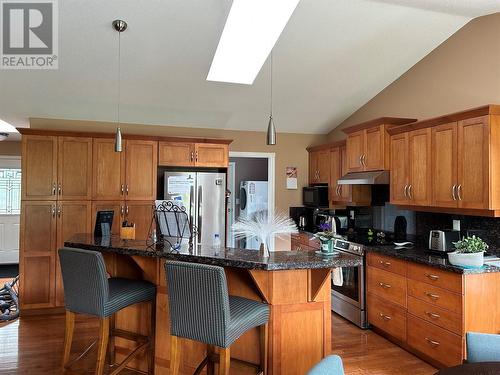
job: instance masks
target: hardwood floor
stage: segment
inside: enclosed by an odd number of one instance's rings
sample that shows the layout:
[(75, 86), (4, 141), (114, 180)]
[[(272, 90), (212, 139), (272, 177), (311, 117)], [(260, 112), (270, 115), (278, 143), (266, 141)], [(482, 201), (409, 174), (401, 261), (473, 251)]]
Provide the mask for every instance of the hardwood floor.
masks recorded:
[[(0, 374), (5, 375), (18, 374), (27, 375), (50, 374), (61, 374), (61, 361), (63, 348), (64, 326), (64, 315), (50, 316), (23, 317), (14, 322), (0, 324)], [(375, 375), (403, 374), (420, 375), (434, 374), (436, 369), (369, 330), (363, 331), (334, 314), (332, 324), (332, 352), (342, 357), (347, 375), (362, 375), (366, 374)], [(97, 336), (98, 326), (96, 319), (77, 317), (72, 352), (73, 356), (82, 351)], [(87, 374), (91, 374), (96, 357), (95, 350), (75, 366), (75, 372)], [(124, 371), (124, 375), (136, 374), (131, 371)]]

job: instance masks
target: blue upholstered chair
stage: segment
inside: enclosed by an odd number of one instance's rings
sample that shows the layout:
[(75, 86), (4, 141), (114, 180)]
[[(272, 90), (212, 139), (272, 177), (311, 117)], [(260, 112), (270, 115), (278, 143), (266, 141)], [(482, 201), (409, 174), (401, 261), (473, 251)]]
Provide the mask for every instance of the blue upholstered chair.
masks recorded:
[[(230, 360), (230, 346), (243, 334), (252, 328), (259, 327), (261, 336), (260, 345), (261, 371), (267, 374), (267, 324), (269, 317), (269, 308), (267, 304), (245, 298), (228, 295), (226, 276), (223, 268), (217, 266), (171, 261), (167, 261), (165, 267), (167, 282), (171, 328), (171, 345), (170, 374), (175, 375), (179, 374), (180, 358), (180, 347), (179, 338), (185, 338), (198, 341), (207, 344), (207, 356), (198, 367), (195, 374), (199, 373), (206, 365), (208, 374), (213, 374), (213, 362), (219, 362), (219, 374), (229, 374)], [(218, 346), (218, 355), (214, 350)]]
[(312, 368), (308, 373), (308, 375), (344, 375), (343, 363), (340, 357), (336, 355), (331, 355), (326, 357)]
[[(63, 371), (71, 366), (75, 361), (69, 362), (75, 319), (75, 314), (84, 314), (98, 317), (100, 322), (99, 337), (97, 341), (98, 355), (95, 375), (104, 374), (105, 362), (109, 339), (111, 338), (110, 348), (111, 356), (110, 362), (114, 366), (114, 337), (119, 336), (137, 342), (138, 346), (125, 361), (118, 365), (112, 370), (111, 375), (118, 373), (132, 359), (143, 350), (149, 349), (148, 362), (149, 366), (148, 373), (153, 375), (154, 369), (154, 338), (155, 306), (156, 286), (146, 281), (117, 278), (107, 278), (104, 260), (100, 252), (69, 248), (61, 248), (59, 252), (64, 291), (66, 310), (66, 327), (64, 344)], [(113, 314), (126, 307), (141, 302), (148, 302), (152, 313), (150, 331), (150, 336), (145, 336), (118, 330), (114, 331), (114, 323)], [(89, 347), (84, 353), (88, 352)]]
[(477, 362), (493, 362), (500, 361), (500, 335), (496, 334), (489, 334), (481, 333), (467, 332), (466, 337), (467, 357), (467, 361), (472, 363)]

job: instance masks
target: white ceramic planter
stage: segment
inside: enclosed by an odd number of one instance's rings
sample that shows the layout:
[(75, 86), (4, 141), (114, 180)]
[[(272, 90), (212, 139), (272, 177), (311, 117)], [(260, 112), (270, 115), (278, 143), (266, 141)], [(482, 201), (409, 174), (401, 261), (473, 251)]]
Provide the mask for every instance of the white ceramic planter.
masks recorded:
[(474, 253), (467, 253), (449, 252), (448, 255), (449, 262), (453, 265), (465, 267), (482, 267), (484, 263), (484, 252)]

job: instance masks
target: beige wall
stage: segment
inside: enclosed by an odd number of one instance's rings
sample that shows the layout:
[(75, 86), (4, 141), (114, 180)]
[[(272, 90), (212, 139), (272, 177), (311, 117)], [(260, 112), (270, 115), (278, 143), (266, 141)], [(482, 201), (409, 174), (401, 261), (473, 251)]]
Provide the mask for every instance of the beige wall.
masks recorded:
[(21, 142), (17, 141), (2, 141), (4, 142), (0, 142), (0, 155), (13, 156), (20, 156), (21, 154)]
[[(236, 131), (217, 129), (210, 129), (164, 126), (150, 126), (134, 124), (121, 124), (123, 134), (199, 137), (226, 138), (234, 140), (230, 147), (232, 151), (274, 152), (276, 156), (275, 200), (277, 209), (288, 213), (288, 207), (302, 204), (302, 186), (307, 185), (308, 173), (308, 155), (306, 150), (307, 146), (324, 142), (324, 135), (317, 135), (278, 133), (276, 146), (266, 146), (265, 132)], [(44, 129), (95, 132), (114, 132), (116, 128), (116, 123), (42, 119), (30, 119), (32, 129)], [(298, 190), (286, 190), (285, 167), (294, 166), (298, 168)]]
[(397, 80), (381, 92), (329, 134), (329, 140), (343, 139), (346, 135), (339, 129), (364, 121), (383, 116), (396, 116), (423, 119), (442, 115), (487, 104), (500, 104), (500, 12), (493, 15), (477, 18), (466, 25)]

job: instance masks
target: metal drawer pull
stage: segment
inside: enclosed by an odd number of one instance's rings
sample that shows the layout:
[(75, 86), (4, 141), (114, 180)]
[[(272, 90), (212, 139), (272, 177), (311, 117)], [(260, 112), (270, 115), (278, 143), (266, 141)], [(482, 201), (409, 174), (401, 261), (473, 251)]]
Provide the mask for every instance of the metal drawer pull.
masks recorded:
[(392, 317), (387, 315), (382, 314), (384, 313), (379, 313), (380, 317), (385, 320), (388, 321), (392, 319)]
[(52, 188), (52, 195), (56, 195), (56, 184), (54, 181)]
[(430, 318), (435, 319), (439, 319), (440, 317), (440, 315), (435, 313), (429, 312), (426, 311), (426, 313)]
[(411, 201), (413, 199), (412, 192), (412, 186), (411, 183), (408, 187), (408, 197)]
[(425, 340), (430, 344), (435, 346), (439, 346), (440, 344), (439, 342), (432, 340), (426, 337)]
[(439, 295), (428, 292), (425, 292), (426, 296), (427, 296), (432, 299), (436, 300), (440, 298), (440, 296)]
[(390, 284), (386, 284), (381, 282), (379, 284), (382, 288), (386, 288), (387, 289), (391, 288), (391, 285)]
[(386, 261), (385, 262), (381, 260), (378, 262), (382, 265), (387, 266), (387, 267), (391, 265), (391, 263)]
[(439, 276), (431, 274), (426, 274), (426, 277), (430, 279), (431, 280), (435, 281), (439, 279)]
[(457, 192), (458, 200), (460, 200), (461, 202), (462, 198), (462, 186), (460, 183), (457, 187)]
[(452, 199), (456, 201), (457, 200), (456, 196), (456, 192), (455, 190), (457, 185), (455, 183), (452, 187)]

